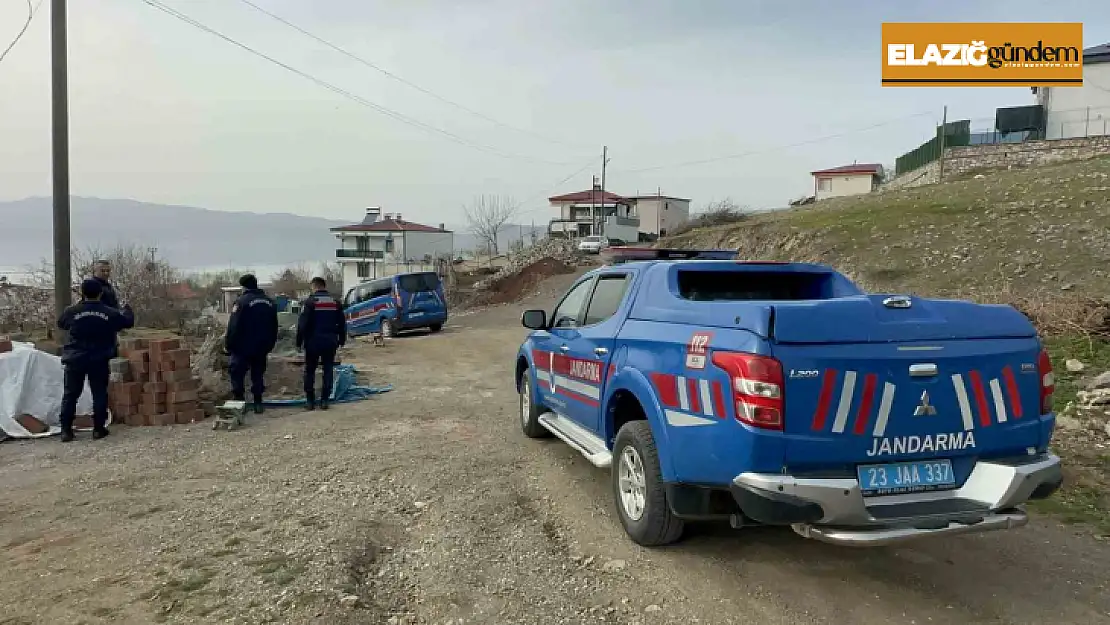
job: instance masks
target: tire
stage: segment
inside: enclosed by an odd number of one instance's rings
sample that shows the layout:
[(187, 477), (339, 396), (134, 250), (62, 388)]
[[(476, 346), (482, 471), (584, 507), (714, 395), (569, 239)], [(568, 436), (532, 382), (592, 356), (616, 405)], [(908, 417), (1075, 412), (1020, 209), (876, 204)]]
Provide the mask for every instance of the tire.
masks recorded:
[(551, 433), (539, 423), (538, 419), (545, 411), (535, 403), (533, 395), (534, 390), (531, 381), (530, 370), (525, 370), (521, 376), (518, 407), (518, 418), (521, 424), (523, 434), (530, 439), (550, 438)]
[[(685, 522), (673, 515), (668, 503), (661, 475), (657, 449), (648, 422), (643, 420), (626, 423), (617, 434), (613, 449), (611, 480), (618, 515), (627, 534), (637, 544), (648, 547), (672, 544), (681, 539)], [(634, 476), (638, 462), (641, 488), (637, 490)], [(643, 503), (637, 508), (638, 501)]]
[(396, 334), (396, 330), (393, 321), (389, 319), (383, 319), (381, 323), (381, 332), (384, 338), (393, 338)]
[(429, 328), (432, 333), (437, 333), (441, 331), (443, 326), (442, 324), (432, 324)]

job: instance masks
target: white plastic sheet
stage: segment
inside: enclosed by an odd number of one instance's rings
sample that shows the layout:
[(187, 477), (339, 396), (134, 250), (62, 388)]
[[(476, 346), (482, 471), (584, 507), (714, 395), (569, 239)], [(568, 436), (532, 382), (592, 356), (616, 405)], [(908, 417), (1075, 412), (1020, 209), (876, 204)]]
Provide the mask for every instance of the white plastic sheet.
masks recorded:
[[(35, 349), (31, 343), (14, 343), (12, 352), (0, 354), (0, 429), (11, 438), (30, 438), (51, 436), (60, 432), (60, 414), (63, 391), (64, 369), (59, 357)], [(32, 434), (14, 419), (23, 415), (33, 416), (48, 426), (49, 431), (39, 434)], [(92, 398), (87, 382), (78, 403), (77, 415), (88, 415), (92, 413)]]

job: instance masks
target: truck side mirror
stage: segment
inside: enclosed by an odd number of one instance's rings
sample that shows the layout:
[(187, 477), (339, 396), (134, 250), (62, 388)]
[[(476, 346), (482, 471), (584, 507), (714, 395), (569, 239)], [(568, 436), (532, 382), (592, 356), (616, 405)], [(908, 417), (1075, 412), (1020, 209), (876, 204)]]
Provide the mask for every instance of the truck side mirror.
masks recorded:
[(526, 310), (522, 315), (521, 321), (523, 326), (529, 329), (536, 330), (543, 330), (547, 329), (546, 311), (534, 309), (532, 310)]

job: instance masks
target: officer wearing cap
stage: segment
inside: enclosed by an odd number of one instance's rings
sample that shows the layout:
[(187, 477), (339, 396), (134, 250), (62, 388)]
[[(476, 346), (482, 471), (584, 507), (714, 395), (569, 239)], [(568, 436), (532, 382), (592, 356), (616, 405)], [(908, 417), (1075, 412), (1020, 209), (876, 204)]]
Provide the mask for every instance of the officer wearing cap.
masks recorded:
[(80, 287), (81, 301), (65, 310), (59, 317), (57, 325), (68, 334), (61, 358), (64, 368), (63, 398), (60, 419), (63, 443), (74, 440), (73, 424), (77, 405), (87, 379), (93, 400), (94, 418), (93, 439), (101, 439), (109, 434), (107, 427), (108, 408), (109, 362), (115, 353), (117, 332), (134, 326), (134, 316), (130, 306), (124, 306), (122, 311), (107, 305), (102, 301), (103, 289), (101, 281), (91, 278), (83, 281)]
[(225, 338), (225, 347), (230, 356), (229, 372), (234, 400), (245, 401), (244, 380), (249, 369), (251, 377), (251, 392), (253, 396), (255, 413), (263, 413), (264, 376), (269, 353), (274, 349), (277, 341), (279, 325), (277, 311), (274, 301), (261, 290), (254, 274), (245, 274), (238, 281), (244, 291), (233, 306)]
[(323, 410), (327, 410), (333, 385), (333, 379), (336, 351), (345, 344), (347, 334), (345, 317), (339, 303), (328, 294), (326, 280), (316, 276), (311, 282), (314, 292), (304, 303), (298, 320), (296, 336), (296, 345), (299, 350), (303, 347), (305, 354), (304, 383), (308, 410), (314, 410), (316, 406), (316, 398), (314, 386), (316, 368), (321, 365), (323, 369), (322, 381), (323, 385), (320, 407)]

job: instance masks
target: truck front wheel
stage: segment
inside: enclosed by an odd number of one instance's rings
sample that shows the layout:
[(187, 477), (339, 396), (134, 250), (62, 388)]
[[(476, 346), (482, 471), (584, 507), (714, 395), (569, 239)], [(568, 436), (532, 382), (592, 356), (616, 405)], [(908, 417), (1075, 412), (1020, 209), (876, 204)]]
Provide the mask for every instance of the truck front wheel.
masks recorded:
[(611, 476), (617, 511), (624, 529), (634, 542), (644, 546), (660, 546), (674, 543), (681, 538), (684, 528), (683, 521), (673, 515), (667, 501), (661, 474), (657, 450), (648, 422), (639, 420), (626, 423), (617, 434), (613, 449), (613, 460)]
[(550, 433), (538, 420), (544, 411), (533, 396), (533, 390), (530, 372), (527, 368), (521, 375), (519, 397), (519, 413), (523, 434), (530, 438), (549, 438)]

